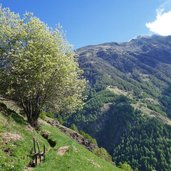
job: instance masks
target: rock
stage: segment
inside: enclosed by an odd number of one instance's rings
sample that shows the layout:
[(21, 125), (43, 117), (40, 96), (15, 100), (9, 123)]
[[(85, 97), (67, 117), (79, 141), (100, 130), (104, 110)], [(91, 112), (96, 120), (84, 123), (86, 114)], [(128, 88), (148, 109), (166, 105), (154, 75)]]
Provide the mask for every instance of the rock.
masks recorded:
[(69, 150), (69, 146), (63, 146), (59, 148), (57, 154), (58, 152), (58, 155), (62, 156)]
[(26, 128), (28, 131), (33, 132), (34, 130), (34, 129), (31, 125), (27, 125)]
[(2, 136), (3, 141), (7, 144), (8, 142), (13, 141), (14, 142), (22, 139), (21, 135), (7, 132), (5, 133), (3, 133)]
[(43, 132), (42, 135), (45, 139), (48, 139), (49, 135), (49, 132), (45, 131), (47, 132)]

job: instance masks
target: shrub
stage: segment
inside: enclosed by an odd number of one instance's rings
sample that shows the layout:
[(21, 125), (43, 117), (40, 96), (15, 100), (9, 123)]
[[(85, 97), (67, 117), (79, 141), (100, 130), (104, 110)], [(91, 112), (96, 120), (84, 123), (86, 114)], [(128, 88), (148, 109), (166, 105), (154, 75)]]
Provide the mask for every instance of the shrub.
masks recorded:
[(75, 124), (71, 124), (70, 128), (75, 131), (78, 132), (79, 132), (77, 126)]
[(107, 150), (101, 147), (101, 148), (98, 147), (94, 149), (93, 152), (93, 153), (101, 158), (102, 158), (109, 162), (112, 162), (112, 157), (107, 151)]
[(95, 139), (88, 134), (81, 130), (80, 133), (83, 137), (84, 135), (84, 138), (88, 139), (90, 142), (96, 145), (97, 145), (97, 143), (96, 139)]
[(40, 118), (44, 120), (45, 120), (46, 115), (46, 111), (45, 113), (44, 111), (40, 113)]
[(133, 170), (130, 165), (126, 162), (122, 163), (120, 163), (119, 166), (120, 168), (126, 171), (133, 171)]

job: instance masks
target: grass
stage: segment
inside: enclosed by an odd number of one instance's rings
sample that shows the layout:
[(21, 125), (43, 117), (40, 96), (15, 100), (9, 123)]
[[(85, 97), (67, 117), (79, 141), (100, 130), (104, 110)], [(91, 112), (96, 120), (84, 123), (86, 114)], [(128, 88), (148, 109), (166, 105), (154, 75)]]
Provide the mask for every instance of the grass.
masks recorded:
[[(43, 139), (41, 135), (37, 134), (35, 130), (32, 131), (32, 132), (28, 130), (26, 121), (24, 125), (24, 118), (22, 124), (21, 122), (21, 117), (19, 124), (17, 121), (20, 119), (13, 119), (14, 115), (13, 117), (7, 117), (1, 114), (0, 115), (0, 170), (7, 171), (17, 171), (24, 170), (24, 169), (29, 163), (31, 159), (30, 153), (33, 145), (32, 141), (32, 137), (35, 137), (41, 143), (43, 143), (47, 145), (48, 147), (48, 143)], [(21, 139), (17, 141), (13, 141), (11, 140), (7, 143), (5, 143), (3, 136), (6, 133), (16, 134), (22, 137), (21, 138)]]
[[(45, 144), (47, 152), (46, 155), (46, 160), (33, 169), (35, 171), (86, 171), (122, 171), (118, 168), (112, 164), (98, 157), (76, 142), (67, 136), (56, 128), (44, 123), (45, 124), (41, 123), (40, 131), (38, 132), (29, 128), (27, 123), (22, 117), (15, 113), (8, 116), (3, 115), (5, 114), (0, 113), (0, 171), (19, 171), (28, 170), (27, 166), (31, 160), (30, 152), (33, 146), (32, 138), (34, 137), (39, 143), (42, 149), (43, 144)], [(3, 137), (7, 132), (12, 134), (16, 134), (21, 137), (19, 140), (6, 142)], [(51, 139), (57, 143), (54, 148), (50, 147), (46, 139), (44, 139), (41, 135), (42, 132), (48, 132)], [(58, 149), (63, 146), (68, 146), (68, 150), (62, 157), (58, 153)]]

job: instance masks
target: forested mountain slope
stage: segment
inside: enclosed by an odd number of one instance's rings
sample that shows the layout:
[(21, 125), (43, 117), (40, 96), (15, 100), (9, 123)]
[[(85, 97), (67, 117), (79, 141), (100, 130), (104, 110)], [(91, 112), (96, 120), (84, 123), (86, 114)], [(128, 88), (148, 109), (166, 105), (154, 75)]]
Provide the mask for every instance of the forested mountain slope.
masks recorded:
[(82, 129), (96, 139), (99, 145), (105, 147), (113, 157), (114, 161), (118, 163), (126, 160), (135, 170), (171, 170), (171, 151), (170, 147), (171, 139), (171, 81), (171, 36), (163, 37), (155, 35), (151, 37), (138, 37), (127, 42), (118, 44), (119, 43), (108, 43), (84, 47), (77, 50), (78, 57), (81, 68), (84, 70), (84, 75), (87, 79), (89, 81), (88, 96), (85, 106), (82, 110), (74, 114), (67, 120), (66, 124), (70, 124), (74, 122), (80, 130)]
[(139, 37), (128, 42), (119, 44), (115, 43), (109, 43), (98, 45), (84, 47), (77, 50), (79, 56), (79, 60), (81, 68), (85, 70), (85, 76), (89, 81), (91, 86), (97, 90), (105, 89), (108, 86), (113, 87), (118, 86), (116, 87), (120, 89), (130, 93), (141, 98), (145, 98), (145, 100), (149, 100), (149, 98), (157, 99), (164, 108), (168, 115), (170, 115), (170, 111), (168, 107), (167, 103), (171, 103), (169, 99), (171, 92), (171, 52), (171, 36), (166, 37), (154, 36), (150, 37)]

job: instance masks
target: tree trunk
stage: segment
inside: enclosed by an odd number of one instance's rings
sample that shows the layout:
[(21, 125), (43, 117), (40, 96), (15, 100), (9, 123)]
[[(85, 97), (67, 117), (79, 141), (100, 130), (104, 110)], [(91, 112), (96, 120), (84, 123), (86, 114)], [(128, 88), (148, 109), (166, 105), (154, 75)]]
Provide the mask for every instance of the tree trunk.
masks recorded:
[(29, 123), (32, 127), (37, 128), (38, 126), (38, 120), (40, 113), (41, 112), (37, 111), (29, 110), (29, 113), (27, 115), (27, 119)]
[(37, 128), (38, 126), (38, 118), (34, 118), (30, 116), (28, 117), (27, 118), (28, 122), (32, 127)]
[(38, 120), (40, 113), (40, 109), (39, 100), (37, 97), (36, 99), (32, 98), (34, 99), (24, 100), (26, 101), (22, 100), (22, 106), (27, 116), (27, 120), (30, 125), (35, 128), (39, 127), (38, 126)]

